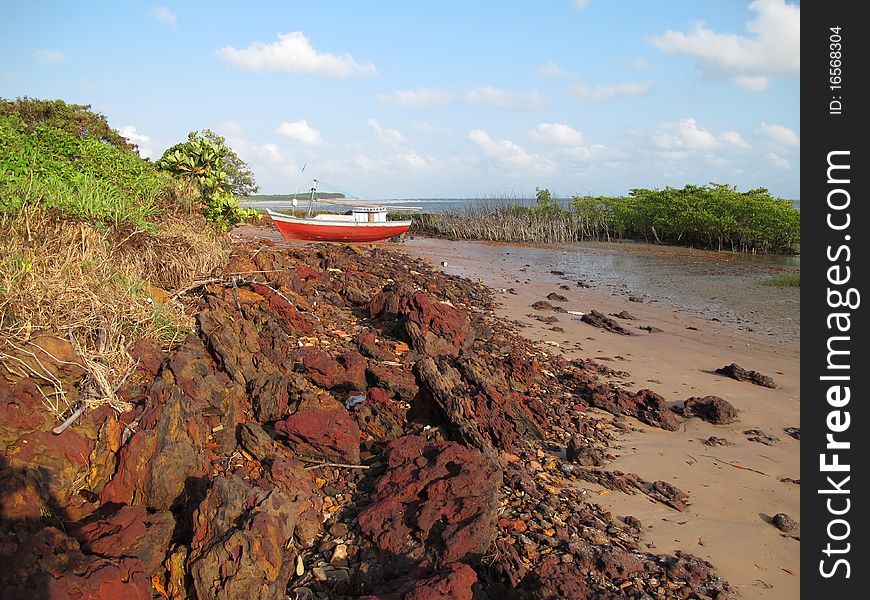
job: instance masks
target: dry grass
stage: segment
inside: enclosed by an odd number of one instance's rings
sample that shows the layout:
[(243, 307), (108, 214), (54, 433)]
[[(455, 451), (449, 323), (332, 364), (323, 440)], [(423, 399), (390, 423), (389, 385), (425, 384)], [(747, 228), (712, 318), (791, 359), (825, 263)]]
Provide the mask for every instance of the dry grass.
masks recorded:
[(83, 359), (105, 367), (105, 372), (96, 376), (117, 380), (132, 366), (127, 350), (129, 344), (140, 338), (152, 338), (169, 345), (181, 340), (192, 327), (192, 317), (186, 314), (183, 306), (164, 297), (155, 287), (168, 291), (191, 285), (225, 262), (227, 255), (221, 242), (204, 223), (190, 223), (198, 217), (188, 216), (186, 220), (169, 218), (162, 220), (154, 234), (131, 227), (107, 229), (86, 223), (59, 219), (36, 208), (27, 208), (14, 217), (0, 217), (0, 335), (24, 346), (34, 334), (45, 331), (69, 339), (80, 348)]

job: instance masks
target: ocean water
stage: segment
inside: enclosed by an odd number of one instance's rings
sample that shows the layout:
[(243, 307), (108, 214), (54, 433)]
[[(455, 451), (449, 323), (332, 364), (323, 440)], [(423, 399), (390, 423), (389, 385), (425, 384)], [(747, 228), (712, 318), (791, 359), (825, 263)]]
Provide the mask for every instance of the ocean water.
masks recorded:
[[(421, 212), (430, 214), (446, 212), (461, 211), (467, 208), (509, 204), (517, 205), (532, 206), (536, 204), (536, 200), (532, 198), (434, 198), (430, 199), (369, 199), (360, 202), (382, 204), (388, 207), (393, 205), (404, 206), (421, 206)], [(293, 208), (291, 201), (286, 199), (269, 200), (265, 198), (251, 201), (240, 200), (240, 205), (244, 208), (250, 208), (280, 210), (287, 210)], [(330, 205), (327, 201), (318, 201), (317, 210), (325, 212), (342, 212), (349, 210), (347, 206)], [(307, 208), (308, 202), (300, 199), (296, 208)], [(556, 199), (567, 208), (572, 199)], [(800, 200), (794, 200), (793, 203), (796, 209), (800, 211)]]

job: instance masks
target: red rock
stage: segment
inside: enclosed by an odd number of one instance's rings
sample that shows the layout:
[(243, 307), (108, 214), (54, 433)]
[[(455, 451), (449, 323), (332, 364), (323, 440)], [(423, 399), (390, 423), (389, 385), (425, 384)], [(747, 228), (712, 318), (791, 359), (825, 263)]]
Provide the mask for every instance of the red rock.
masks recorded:
[(269, 287), (254, 283), (250, 284), (251, 291), (263, 297), (266, 305), (259, 307), (277, 317), (293, 331), (302, 334), (307, 335), (311, 334), (314, 330), (312, 326), (296, 308), (293, 304)]
[(77, 541), (53, 527), (46, 527), (22, 539), (17, 553), (13, 555), (0, 571), (0, 587), (4, 599), (25, 600), (47, 599), (56, 600), (151, 600), (151, 584), (147, 577), (145, 566), (140, 559), (129, 557), (110, 559), (82, 554)]
[(361, 431), (371, 436), (378, 441), (387, 441), (402, 436), (407, 422), (407, 409), (401, 406), (393, 397), (392, 393), (377, 387), (367, 389), (366, 400), (350, 409), (351, 414), (358, 424)]
[(296, 492), (295, 499), (269, 480), (262, 480), (253, 485), (236, 476), (217, 477), (194, 515), (194, 532), (188, 564), (194, 590), (199, 598), (211, 598), (217, 600), (233, 600), (243, 598), (279, 598), (284, 596), (287, 583), (295, 567), (295, 555), (287, 546), (293, 537), (297, 519), (307, 500), (302, 492)]
[(371, 504), (358, 515), (360, 529), (383, 551), (420, 560), (425, 554), (441, 564), (481, 556), (495, 536), (499, 489), (502, 479), (501, 471), (488, 462), (481, 453), (452, 442), (430, 443), (420, 436), (405, 436), (390, 443), (388, 449), (388, 469), (377, 482)]
[(444, 303), (435, 302), (423, 292), (415, 292), (408, 301), (409, 310), (405, 327), (415, 350), (430, 357), (446, 356), (457, 356), (466, 339), (469, 328), (469, 318), (467, 312)]
[(129, 353), (132, 359), (138, 363), (138, 368), (146, 373), (152, 378), (156, 376), (161, 365), (165, 357), (161, 344), (155, 340), (143, 338), (134, 343), (130, 348)]
[(326, 389), (334, 389), (364, 391), (367, 386), (365, 374), (366, 360), (358, 352), (347, 352), (335, 359), (325, 352), (313, 349), (305, 349), (302, 362), (303, 372), (312, 382)]
[(387, 361), (395, 360), (395, 356), (391, 350), (377, 343), (378, 337), (375, 331), (368, 329), (363, 329), (357, 336), (355, 341), (362, 354), (376, 360)]
[(728, 401), (716, 396), (707, 396), (703, 397), (691, 397), (684, 402), (683, 413), (683, 417), (690, 417), (694, 416), (714, 424), (726, 424), (734, 422), (738, 420), (737, 410)]
[(282, 418), (289, 413), (288, 378), (282, 374), (259, 375), (249, 385), (251, 400), (255, 418), (262, 423), (271, 422)]
[(161, 564), (164, 560), (175, 525), (175, 519), (169, 511), (161, 511), (151, 514), (143, 507), (120, 506), (113, 512), (93, 516), (80, 525), (70, 531), (70, 535), (78, 541), (84, 551), (106, 557), (119, 558), (125, 556), (130, 556), (142, 560), (147, 574), (162, 573)]
[(477, 580), (475, 570), (463, 563), (451, 563), (442, 570), (414, 583), (412, 588), (402, 596), (402, 600), (471, 600), (473, 596), (473, 587)]
[(407, 402), (411, 402), (418, 392), (418, 388), (416, 378), (413, 373), (400, 367), (386, 365), (370, 364), (366, 372), (371, 376), (375, 386), (394, 393), (397, 399)]
[(274, 424), (275, 431), (286, 437), (291, 448), (300, 455), (352, 463), (359, 463), (359, 451), (360, 435), (358, 425), (343, 408), (335, 410), (318, 410), (298, 412)]

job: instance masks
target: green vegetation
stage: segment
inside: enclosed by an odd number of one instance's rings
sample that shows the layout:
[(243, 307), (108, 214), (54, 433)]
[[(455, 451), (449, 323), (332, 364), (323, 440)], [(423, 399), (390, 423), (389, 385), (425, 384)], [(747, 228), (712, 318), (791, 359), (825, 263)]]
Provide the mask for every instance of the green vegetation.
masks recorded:
[(228, 191), (237, 196), (249, 196), (256, 193), (260, 188), (256, 183), (254, 175), (247, 164), (230, 147), (226, 145), (224, 137), (208, 129), (201, 131), (193, 131), (188, 134), (188, 141), (195, 142), (202, 140), (209, 140), (215, 147), (227, 149), (225, 153), (220, 160), (220, 169), (226, 173), (226, 179), (229, 185)]
[(789, 201), (775, 198), (764, 188), (740, 192), (732, 185), (711, 184), (707, 186), (688, 185), (681, 189), (633, 189), (627, 197), (576, 196), (567, 208), (557, 203), (546, 188), (536, 190), (536, 204), (529, 207), (506, 202), (485, 204), (450, 213), (428, 214), (415, 217), (415, 229), (427, 234), (454, 238), (517, 242), (562, 243), (588, 240), (609, 241), (626, 239), (707, 249), (749, 253), (791, 253), (800, 240), (800, 213)]
[[(171, 173), (183, 181), (195, 185), (199, 191), (205, 207), (203, 213), (209, 221), (213, 222), (222, 230), (255, 216), (257, 212), (251, 209), (243, 209), (239, 207), (237, 198), (233, 192), (234, 187), (241, 185), (245, 188), (254, 187), (253, 179), (243, 162), (221, 141), (223, 137), (211, 135), (201, 136), (196, 132), (190, 132), (188, 141), (178, 144), (166, 150), (156, 164), (159, 169)], [(230, 173), (224, 169), (226, 164), (233, 164), (235, 179), (231, 179)]]
[[(205, 204), (202, 188), (189, 177), (178, 177), (139, 157), (136, 149), (87, 106), (24, 98), (13, 101), (0, 100), (0, 340), (25, 342), (43, 330), (75, 341), (85, 355), (107, 366), (115, 376), (130, 368), (127, 345), (140, 337), (150, 337), (169, 344), (178, 342), (193, 326), (181, 303), (171, 300), (165, 291), (186, 287), (208, 275), (227, 258), (216, 229), (224, 226), (223, 216), (229, 209), (224, 204)], [(208, 226), (202, 212), (218, 221), (218, 228)]]
[(795, 273), (787, 273), (780, 276), (769, 279), (764, 284), (777, 287), (800, 287), (800, 271)]

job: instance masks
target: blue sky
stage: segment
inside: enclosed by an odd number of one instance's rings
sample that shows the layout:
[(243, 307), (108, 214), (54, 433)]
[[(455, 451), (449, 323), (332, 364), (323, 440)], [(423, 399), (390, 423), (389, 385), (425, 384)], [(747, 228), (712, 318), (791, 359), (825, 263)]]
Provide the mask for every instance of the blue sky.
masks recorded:
[(597, 0), (378, 2), (299, 2), (19, 3), (5, 7), (0, 30), (0, 97), (58, 98), (92, 105), (154, 160), (193, 129), (216, 129), (252, 167), (264, 193), (288, 193), (306, 189), (312, 175), (353, 195), (371, 198), (481, 197), (532, 194), (537, 186), (560, 194), (624, 194), (631, 188), (714, 182), (737, 184), (741, 189), (765, 187), (783, 198), (799, 197), (799, 4), (776, 0), (639, 1)]

